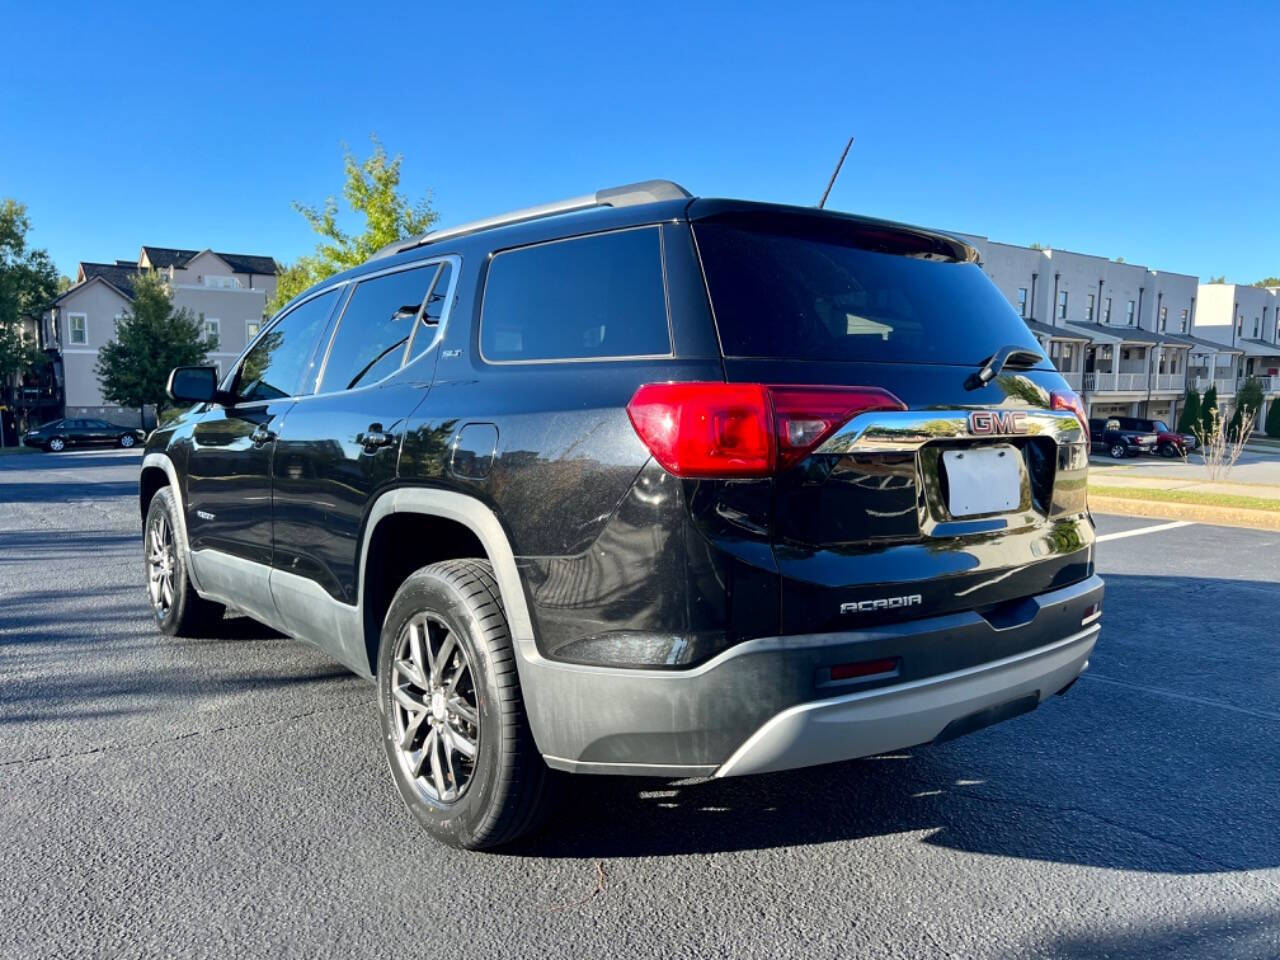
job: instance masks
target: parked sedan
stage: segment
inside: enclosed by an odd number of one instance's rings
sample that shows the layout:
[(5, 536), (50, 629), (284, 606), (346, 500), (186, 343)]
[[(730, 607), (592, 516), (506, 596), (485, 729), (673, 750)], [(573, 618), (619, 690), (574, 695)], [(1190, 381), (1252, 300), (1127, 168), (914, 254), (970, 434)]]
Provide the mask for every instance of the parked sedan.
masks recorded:
[(53, 452), (59, 452), (69, 447), (84, 446), (118, 446), (124, 448), (130, 448), (145, 441), (146, 433), (143, 429), (121, 426), (97, 419), (76, 419), (68, 418), (51, 422), (26, 432), (23, 437), (23, 444)]
[(1121, 422), (1130, 418), (1114, 418), (1093, 418), (1089, 420), (1091, 443), (1093, 450), (1104, 450), (1117, 460), (1155, 451), (1157, 442), (1157, 435), (1149, 431), (1126, 429)]

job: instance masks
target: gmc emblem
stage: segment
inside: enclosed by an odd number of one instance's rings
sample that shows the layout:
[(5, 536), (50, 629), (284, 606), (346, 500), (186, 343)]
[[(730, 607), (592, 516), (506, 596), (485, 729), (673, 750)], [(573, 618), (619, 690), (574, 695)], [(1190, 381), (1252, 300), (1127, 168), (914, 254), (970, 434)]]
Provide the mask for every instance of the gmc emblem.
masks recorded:
[(974, 411), (969, 414), (969, 429), (972, 434), (981, 435), (1023, 434), (1027, 432), (1026, 421), (1026, 413), (1017, 411), (1006, 412), (986, 411)]

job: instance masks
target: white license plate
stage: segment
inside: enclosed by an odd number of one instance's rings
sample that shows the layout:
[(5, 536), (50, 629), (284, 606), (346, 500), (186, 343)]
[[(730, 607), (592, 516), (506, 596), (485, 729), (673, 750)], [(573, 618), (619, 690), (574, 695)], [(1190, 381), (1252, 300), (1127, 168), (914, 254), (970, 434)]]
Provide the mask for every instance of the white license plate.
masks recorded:
[(1018, 451), (1009, 444), (960, 450), (946, 450), (941, 454), (948, 484), (948, 510), (953, 517), (961, 517), (1009, 512), (1017, 509), (1021, 503), (1022, 481), (1022, 459)]

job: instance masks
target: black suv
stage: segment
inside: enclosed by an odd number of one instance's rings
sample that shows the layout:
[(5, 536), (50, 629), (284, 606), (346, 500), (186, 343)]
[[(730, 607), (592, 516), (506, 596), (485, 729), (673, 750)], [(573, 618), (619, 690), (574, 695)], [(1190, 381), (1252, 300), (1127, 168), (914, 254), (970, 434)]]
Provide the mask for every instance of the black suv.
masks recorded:
[[(1137, 421), (1126, 418), (1091, 418), (1088, 422), (1092, 448), (1106, 451), (1113, 459), (1122, 459), (1147, 453), (1155, 453), (1157, 445), (1157, 434), (1151, 430), (1140, 428)], [(1125, 425), (1125, 420), (1129, 420), (1129, 426)]]
[(435, 837), (471, 849), (504, 843), (533, 826), (562, 772), (687, 777), (742, 775), (832, 762), (949, 739), (1023, 712), (1070, 686), (1085, 667), (1098, 635), (1103, 587), (1093, 568), (1094, 529), (1086, 505), (1087, 436), (1081, 406), (964, 242), (932, 231), (812, 209), (691, 197), (675, 184), (655, 180), (442, 231), (400, 244), (295, 298), (262, 331), (219, 384), (211, 367), (174, 370), (170, 394), (196, 406), (150, 436), (139, 485), (150, 601), (160, 630), (173, 634), (212, 630), (225, 605), (316, 645), (377, 684), (386, 758), (406, 805)]

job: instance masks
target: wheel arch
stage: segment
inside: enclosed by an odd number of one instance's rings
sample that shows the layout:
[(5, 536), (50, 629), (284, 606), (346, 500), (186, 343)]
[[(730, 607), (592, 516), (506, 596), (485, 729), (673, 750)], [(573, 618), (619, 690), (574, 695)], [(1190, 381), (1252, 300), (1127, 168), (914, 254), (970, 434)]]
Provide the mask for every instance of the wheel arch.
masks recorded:
[(392, 597), (405, 578), (415, 570), (433, 562), (470, 556), (490, 562), (500, 590), (513, 642), (521, 658), (536, 650), (528, 604), (511, 544), (499, 519), (488, 506), (475, 498), (459, 492), (426, 488), (406, 487), (386, 492), (375, 501), (366, 519), (359, 564), (359, 606), (370, 673), (375, 675), (382, 627)]

